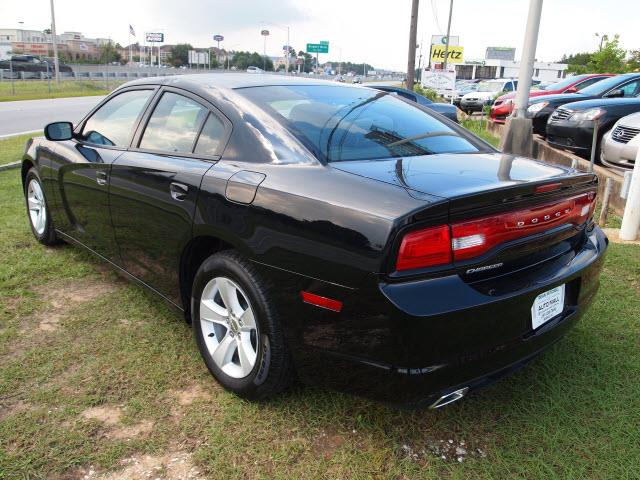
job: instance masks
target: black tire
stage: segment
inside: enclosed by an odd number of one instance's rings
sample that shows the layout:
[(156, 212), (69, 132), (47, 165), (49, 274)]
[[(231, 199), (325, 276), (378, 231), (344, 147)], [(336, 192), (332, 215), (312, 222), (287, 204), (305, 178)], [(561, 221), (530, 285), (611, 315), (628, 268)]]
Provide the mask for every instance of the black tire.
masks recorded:
[[(192, 321), (195, 338), (202, 357), (209, 370), (216, 380), (225, 388), (248, 400), (258, 400), (273, 396), (285, 390), (293, 382), (294, 376), (293, 364), (286, 344), (282, 327), (269, 294), (267, 285), (253, 264), (234, 250), (226, 250), (213, 255), (204, 261), (197, 272), (193, 284), (191, 301)], [(208, 282), (217, 277), (226, 277), (236, 283), (248, 297), (249, 303), (254, 312), (255, 322), (257, 326), (257, 358), (252, 370), (245, 378), (235, 378), (222, 371), (214, 361), (206, 345), (200, 318), (200, 304), (203, 292)]]
[[(51, 216), (49, 205), (44, 194), (44, 190), (42, 187), (42, 182), (35, 168), (31, 168), (27, 173), (24, 184), (24, 196), (28, 219), (33, 235), (40, 243), (48, 246), (52, 246), (61, 243), (57, 236), (55, 230)], [(45, 221), (44, 228), (42, 232), (37, 231), (31, 219), (30, 214), (28, 198), (28, 189), (31, 182), (37, 182), (40, 187), (42, 194), (45, 207)]]

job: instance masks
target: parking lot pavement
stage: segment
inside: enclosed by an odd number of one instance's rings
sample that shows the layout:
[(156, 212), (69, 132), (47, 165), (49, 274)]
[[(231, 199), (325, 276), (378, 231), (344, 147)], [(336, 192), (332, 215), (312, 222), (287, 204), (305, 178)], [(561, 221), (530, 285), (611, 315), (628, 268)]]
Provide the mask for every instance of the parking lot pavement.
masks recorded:
[(77, 97), (7, 102), (0, 102), (0, 138), (42, 130), (45, 125), (51, 122), (65, 120), (77, 123), (93, 107), (104, 97), (100, 96), (88, 96), (86, 97)]

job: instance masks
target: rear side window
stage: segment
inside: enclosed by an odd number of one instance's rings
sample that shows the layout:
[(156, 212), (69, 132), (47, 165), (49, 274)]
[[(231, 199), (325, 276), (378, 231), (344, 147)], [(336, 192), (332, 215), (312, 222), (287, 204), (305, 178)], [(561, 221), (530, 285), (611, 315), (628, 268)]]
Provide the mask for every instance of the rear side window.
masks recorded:
[(195, 153), (212, 156), (217, 154), (225, 134), (225, 127), (221, 120), (213, 114), (209, 114), (197, 142)]
[(170, 92), (165, 92), (156, 106), (148, 122), (141, 140), (139, 147), (145, 149), (182, 153), (193, 153), (194, 144), (203, 122), (207, 116), (208, 109), (196, 102), (184, 96)]
[(293, 133), (320, 157), (327, 161), (365, 160), (394, 157), (402, 157), (457, 152), (479, 152), (480, 146), (459, 130), (452, 128), (415, 104), (405, 102), (390, 94), (372, 89), (337, 86), (313, 86), (294, 85), (290, 86), (268, 86), (241, 89), (237, 91), (285, 122)]
[(81, 136), (83, 140), (92, 144), (124, 147), (128, 147), (135, 124), (143, 109), (153, 92), (152, 90), (134, 90), (121, 93), (110, 99), (93, 114), (84, 125)]

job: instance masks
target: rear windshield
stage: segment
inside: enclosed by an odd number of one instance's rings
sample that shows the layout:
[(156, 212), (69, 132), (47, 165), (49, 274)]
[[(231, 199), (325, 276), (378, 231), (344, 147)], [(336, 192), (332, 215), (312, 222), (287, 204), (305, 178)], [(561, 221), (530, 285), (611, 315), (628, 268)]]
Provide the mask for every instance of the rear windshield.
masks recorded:
[(284, 122), (292, 132), (321, 158), (327, 161), (365, 160), (394, 157), (404, 157), (442, 153), (468, 153), (488, 150), (486, 146), (469, 135), (462, 133), (462, 129), (452, 127), (412, 103), (406, 102), (388, 93), (366, 88), (322, 85), (295, 85), (291, 86), (269, 86), (245, 88), (236, 91)]

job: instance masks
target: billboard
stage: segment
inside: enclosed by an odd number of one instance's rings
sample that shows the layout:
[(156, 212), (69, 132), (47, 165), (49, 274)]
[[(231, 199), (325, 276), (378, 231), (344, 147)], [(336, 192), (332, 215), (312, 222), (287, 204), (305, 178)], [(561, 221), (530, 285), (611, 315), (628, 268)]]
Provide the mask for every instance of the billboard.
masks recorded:
[(458, 46), (449, 46), (447, 51), (447, 45), (437, 45), (433, 44), (431, 50), (431, 63), (443, 63), (445, 58), (445, 52), (447, 55), (447, 63), (464, 63), (464, 47)]
[(163, 43), (164, 41), (164, 34), (162, 33), (147, 33), (145, 34), (146, 42), (151, 43)]
[(492, 60), (498, 60), (515, 61), (515, 48), (509, 47), (487, 47), (485, 57), (485, 59)]
[(190, 64), (205, 65), (209, 63), (209, 56), (208, 52), (200, 52), (193, 50), (189, 50), (188, 55), (188, 63)]

